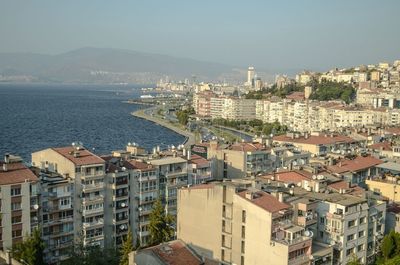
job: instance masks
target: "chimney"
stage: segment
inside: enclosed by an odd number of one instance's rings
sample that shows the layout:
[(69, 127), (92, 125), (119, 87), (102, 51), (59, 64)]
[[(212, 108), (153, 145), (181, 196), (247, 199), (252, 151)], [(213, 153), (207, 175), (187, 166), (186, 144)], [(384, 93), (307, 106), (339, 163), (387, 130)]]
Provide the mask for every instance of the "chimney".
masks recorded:
[(293, 169), (293, 164), (294, 163), (290, 162), (288, 167), (289, 171), (292, 171)]
[(8, 165), (9, 164), (5, 163), (3, 165), (3, 170), (4, 172), (8, 171)]
[(4, 157), (4, 161), (7, 165), (10, 161), (9, 162), (10, 154), (6, 153)]
[(189, 148), (186, 153), (187, 155), (187, 160), (190, 160), (191, 158), (191, 151)]
[(80, 156), (80, 153), (76, 151), (73, 153), (74, 158), (75, 157), (76, 158)]
[(278, 192), (278, 198), (279, 202), (283, 202), (282, 203), (284, 202), (283, 193), (284, 192)]
[(252, 197), (252, 192), (248, 191), (248, 193), (247, 191), (245, 195), (246, 199), (252, 200), (253, 196)]

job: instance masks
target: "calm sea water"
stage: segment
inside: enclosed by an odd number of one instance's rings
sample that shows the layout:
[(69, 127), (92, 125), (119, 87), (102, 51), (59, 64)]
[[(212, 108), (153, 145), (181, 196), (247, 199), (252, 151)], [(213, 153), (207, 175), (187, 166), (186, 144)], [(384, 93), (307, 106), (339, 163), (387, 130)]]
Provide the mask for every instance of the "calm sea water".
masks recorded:
[(120, 102), (129, 98), (139, 97), (140, 93), (139, 87), (127, 86), (52, 85), (28, 85), (0, 84), (0, 160), (6, 152), (21, 155), (28, 163), (31, 159), (30, 153), (50, 147), (66, 146), (75, 141), (80, 141), (87, 148), (98, 154), (107, 154), (113, 150), (123, 149), (128, 142), (135, 142), (149, 150), (156, 145), (163, 147), (173, 144), (177, 145), (183, 142), (184, 138), (172, 131), (150, 122), (133, 117), (129, 114), (142, 106)]

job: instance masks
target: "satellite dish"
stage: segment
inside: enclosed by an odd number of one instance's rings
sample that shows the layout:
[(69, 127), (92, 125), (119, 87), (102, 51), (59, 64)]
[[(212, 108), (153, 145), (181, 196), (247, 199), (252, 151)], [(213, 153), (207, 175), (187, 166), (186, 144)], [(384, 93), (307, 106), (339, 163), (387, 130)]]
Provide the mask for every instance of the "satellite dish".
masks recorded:
[(121, 203), (121, 207), (125, 207), (127, 205), (125, 203)]
[(336, 241), (332, 240), (330, 241), (330, 245), (335, 245), (336, 243)]
[(305, 236), (308, 237), (310, 236), (310, 231), (306, 230), (304, 233)]
[(36, 210), (40, 209), (39, 208), (39, 205), (35, 204), (34, 206), (33, 204), (33, 208)]
[(121, 225), (120, 228), (121, 230), (125, 230), (125, 225)]

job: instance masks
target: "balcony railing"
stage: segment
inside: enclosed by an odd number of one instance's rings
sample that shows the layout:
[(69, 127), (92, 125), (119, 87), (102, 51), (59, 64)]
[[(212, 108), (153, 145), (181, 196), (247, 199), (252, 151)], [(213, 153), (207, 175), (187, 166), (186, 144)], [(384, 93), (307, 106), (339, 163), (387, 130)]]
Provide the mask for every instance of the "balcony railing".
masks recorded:
[(86, 197), (82, 198), (82, 201), (84, 204), (96, 202), (104, 201), (104, 196), (102, 195), (96, 195), (98, 196), (90, 197)]
[(100, 182), (102, 183), (90, 184), (86, 184), (82, 185), (83, 191), (87, 191), (94, 190), (103, 189), (104, 187), (104, 182)]
[(98, 208), (93, 208), (89, 210), (90, 209), (85, 209), (85, 207), (82, 211), (83, 215), (87, 215), (96, 213), (103, 212), (104, 210), (104, 208), (102, 207), (96, 207)]
[(96, 220), (92, 222), (84, 222), (83, 225), (84, 228), (91, 228), (95, 226), (99, 226), (104, 225), (104, 221), (103, 219), (100, 219)]
[(300, 243), (306, 241), (311, 240), (311, 237), (301, 236), (291, 240), (289, 239), (271, 239), (274, 241), (278, 243), (280, 243), (289, 246)]

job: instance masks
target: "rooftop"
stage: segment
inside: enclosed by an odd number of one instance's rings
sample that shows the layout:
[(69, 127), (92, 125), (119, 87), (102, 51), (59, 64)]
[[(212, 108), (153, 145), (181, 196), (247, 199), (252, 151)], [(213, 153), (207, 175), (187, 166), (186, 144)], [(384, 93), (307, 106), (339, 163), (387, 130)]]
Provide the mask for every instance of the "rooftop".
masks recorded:
[(164, 158), (155, 160), (148, 161), (153, 165), (157, 165), (156, 166), (172, 164), (183, 163), (187, 162), (188, 161), (180, 157), (166, 157), (168, 158)]
[(300, 172), (294, 171), (288, 171), (284, 172), (278, 172), (274, 174), (270, 174), (263, 176), (262, 177), (262, 178), (271, 179), (274, 177), (276, 182), (277, 181), (288, 183), (298, 183), (302, 181), (303, 180), (311, 180), (311, 178), (306, 175), (301, 174)]
[(346, 159), (342, 159), (334, 165), (330, 166), (327, 167), (330, 172), (341, 174), (339, 173), (349, 172), (353, 172), (366, 169), (383, 163), (383, 161), (374, 157), (370, 156), (362, 157), (364, 156), (357, 156), (356, 158), (352, 160)]
[(248, 152), (263, 151), (268, 149), (263, 145), (264, 144), (258, 143), (243, 142), (241, 143), (236, 143), (231, 145), (226, 149), (236, 151)]
[[(249, 201), (267, 211), (271, 213), (279, 212), (280, 210), (289, 209), (291, 206), (285, 203), (281, 202), (274, 196), (267, 193), (263, 191), (255, 191), (245, 190), (238, 193), (237, 194), (244, 199)], [(247, 194), (248, 194), (251, 193), (251, 199), (248, 198)]]
[(102, 164), (105, 162), (103, 159), (96, 155), (83, 148), (81, 148), (77, 149), (76, 147), (72, 146), (67, 146), (69, 147), (52, 148), (52, 151), (53, 150), (66, 158), (72, 162), (76, 165), (81, 166), (81, 165)]
[(138, 251), (136, 255), (140, 255), (141, 253), (150, 254), (156, 255), (160, 261), (159, 265), (160, 264), (177, 265), (185, 264), (186, 265), (199, 265), (203, 264), (205, 265), (218, 264), (206, 258), (204, 262), (201, 259), (193, 250), (189, 249), (187, 245), (183, 242), (179, 240), (175, 240), (169, 242), (163, 243), (159, 245), (140, 250)]
[[(22, 163), (21, 162), (13, 163), (8, 163), (6, 164), (2, 161), (0, 161), (0, 185), (6, 185), (13, 184), (22, 183), (28, 180), (34, 182), (38, 181), (38, 179), (34, 173), (26, 166)], [(7, 170), (5, 172), (4, 169), (4, 165), (6, 165)]]
[(356, 140), (352, 138), (347, 136), (337, 135), (314, 136), (313, 135), (306, 137), (302, 136), (297, 138), (293, 137), (295, 138), (285, 135), (279, 135), (281, 136), (277, 136), (273, 137), (273, 140), (276, 141), (280, 142), (297, 143), (315, 145), (333, 144), (340, 143), (352, 143)]
[(378, 143), (368, 146), (368, 148), (375, 150), (390, 151), (392, 151), (393, 150), (391, 144), (389, 142), (385, 141), (386, 142), (382, 142)]

